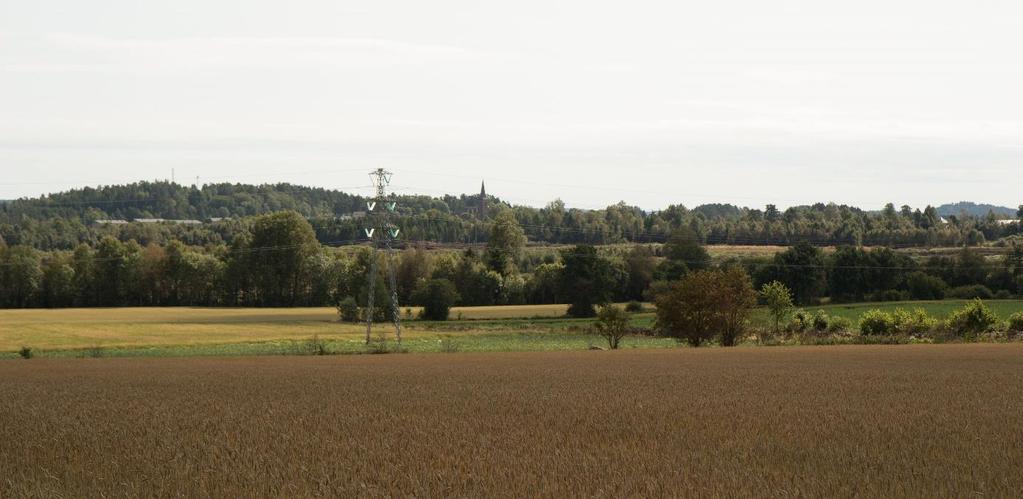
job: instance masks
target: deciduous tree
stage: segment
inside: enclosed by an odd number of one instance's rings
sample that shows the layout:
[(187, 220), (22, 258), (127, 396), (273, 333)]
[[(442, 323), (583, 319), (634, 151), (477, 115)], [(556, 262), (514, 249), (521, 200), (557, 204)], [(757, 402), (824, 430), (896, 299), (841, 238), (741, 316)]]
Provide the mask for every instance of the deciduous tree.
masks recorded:
[(668, 290), (659, 294), (655, 301), (657, 305), (657, 325), (669, 336), (686, 341), (692, 346), (697, 347), (718, 336), (722, 346), (732, 346), (740, 339), (745, 329), (750, 311), (757, 301), (748, 275), (737, 266), (724, 270), (707, 270), (694, 272), (671, 284)]
[(592, 317), (596, 315), (594, 305), (609, 303), (613, 291), (614, 279), (610, 263), (605, 258), (598, 254), (596, 248), (586, 245), (580, 245), (562, 252), (564, 268), (561, 272), (561, 281), (560, 286), (561, 296), (569, 301), (570, 305), (568, 311), (569, 315), (576, 317)]
[(608, 304), (601, 307), (597, 315), (597, 319), (594, 328), (598, 334), (607, 340), (610, 349), (618, 349), (620, 342), (627, 334), (630, 321), (630, 314), (615, 305)]
[(778, 281), (774, 281), (766, 284), (761, 288), (760, 295), (767, 307), (773, 321), (775, 335), (779, 334), (781, 324), (791, 313), (793, 309), (793, 304), (790, 290), (782, 283)]

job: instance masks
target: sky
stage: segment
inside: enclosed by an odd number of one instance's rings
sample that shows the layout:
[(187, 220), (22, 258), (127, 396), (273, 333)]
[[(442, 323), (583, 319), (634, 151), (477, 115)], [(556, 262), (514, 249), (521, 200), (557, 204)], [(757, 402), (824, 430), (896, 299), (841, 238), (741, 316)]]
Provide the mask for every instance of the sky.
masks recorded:
[(397, 0), (347, 1), (342, 0), (242, 1), (35, 0), (0, 2), (0, 200), (84, 187), (172, 177), (179, 182), (288, 182), (370, 193), (368, 171), (380, 167), (394, 171), (393, 191), (433, 195), (477, 192), (483, 179), (490, 193), (514, 203), (541, 206), (558, 197), (573, 207), (596, 208), (621, 201), (649, 209), (716, 202), (753, 206), (837, 202), (875, 210), (887, 202), (917, 206), (965, 200), (1015, 206), (1023, 202), (1023, 64), (1019, 64), (1023, 5), (1016, 1), (876, 0), (561, 1)]

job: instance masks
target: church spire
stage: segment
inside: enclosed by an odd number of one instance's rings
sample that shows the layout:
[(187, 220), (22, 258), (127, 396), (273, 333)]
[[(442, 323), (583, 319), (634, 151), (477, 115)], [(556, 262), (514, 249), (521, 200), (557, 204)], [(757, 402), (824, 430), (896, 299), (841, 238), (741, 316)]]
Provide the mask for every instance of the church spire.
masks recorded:
[(485, 188), (485, 181), (481, 181), (481, 189), (478, 208), (477, 209), (477, 214), (480, 219), (485, 219), (487, 215), (487, 196)]

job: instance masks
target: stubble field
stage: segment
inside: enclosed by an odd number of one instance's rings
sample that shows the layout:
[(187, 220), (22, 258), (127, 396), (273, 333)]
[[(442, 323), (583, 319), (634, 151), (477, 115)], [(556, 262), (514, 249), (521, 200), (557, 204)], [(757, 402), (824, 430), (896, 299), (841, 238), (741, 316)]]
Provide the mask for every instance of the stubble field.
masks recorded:
[(0, 363), (0, 497), (195, 496), (238, 497), (369, 496), (830, 496), (1009, 497), (1023, 490), (1023, 346), (1016, 344), (644, 350), (609, 352), (475, 353), (366, 356), (160, 359), (40, 359)]

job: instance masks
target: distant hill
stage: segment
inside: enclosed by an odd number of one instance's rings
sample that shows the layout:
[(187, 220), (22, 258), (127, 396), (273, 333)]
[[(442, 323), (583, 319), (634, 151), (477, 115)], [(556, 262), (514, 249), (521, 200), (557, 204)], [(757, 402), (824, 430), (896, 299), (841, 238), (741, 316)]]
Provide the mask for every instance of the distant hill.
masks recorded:
[[(675, 229), (686, 226), (708, 244), (787, 245), (803, 242), (819, 245), (857, 245), (956, 246), (993, 241), (1022, 232), (1019, 225), (984, 220), (990, 209), (1003, 218), (1015, 218), (1015, 209), (964, 202), (942, 206), (939, 211), (947, 218), (965, 212), (950, 224), (941, 224), (933, 208), (905, 214), (898, 210), (894, 218), (846, 205), (826, 203), (760, 210), (719, 203), (693, 206), (673, 205), (652, 212), (621, 202), (602, 209), (577, 209), (556, 201), (545, 207), (513, 206), (490, 194), (486, 201), (491, 217), (477, 217), (480, 194), (454, 196), (397, 195), (396, 217), (405, 241), (428, 243), (474, 244), (486, 242), (493, 214), (509, 208), (531, 242), (557, 244), (614, 244), (630, 242), (663, 242)], [(145, 246), (177, 240), (191, 246), (214, 246), (232, 243), (256, 215), (292, 209), (310, 220), (319, 242), (338, 245), (364, 241), (366, 197), (354, 193), (282, 183), (255, 185), (220, 183), (195, 187), (166, 182), (140, 182), (131, 184), (81, 188), (36, 198), (26, 198), (0, 203), (0, 241), (8, 246), (23, 245), (45, 250), (71, 250), (83, 242), (95, 246), (106, 235)], [(158, 223), (152, 219), (166, 219), (169, 223)]]
[(962, 202), (941, 205), (936, 208), (939, 215), (943, 217), (953, 216), (957, 216), (963, 213), (977, 217), (985, 217), (990, 210), (997, 216), (1001, 218), (1015, 218), (1017, 214), (1017, 209), (1007, 207), (988, 204), (981, 204), (964, 201)]
[(728, 204), (711, 203), (694, 207), (692, 211), (702, 214), (709, 219), (717, 219), (724, 218), (739, 219), (745, 212), (739, 207), (734, 205)]
[[(334, 190), (282, 183), (255, 185), (221, 183), (204, 185), (200, 188), (165, 182), (139, 182), (131, 184), (81, 188), (39, 197), (0, 202), (0, 223), (17, 223), (25, 217), (40, 220), (52, 219), (57, 217), (85, 222), (101, 219), (188, 219), (237, 218), (284, 210), (294, 210), (307, 217), (332, 217), (364, 210), (366, 198), (360, 195)], [(399, 195), (399, 212), (403, 214), (425, 213), (429, 210), (438, 210), (445, 213), (465, 214), (478, 205), (479, 195), (472, 195), (433, 197)], [(498, 198), (489, 195), (490, 204), (503, 204)]]

